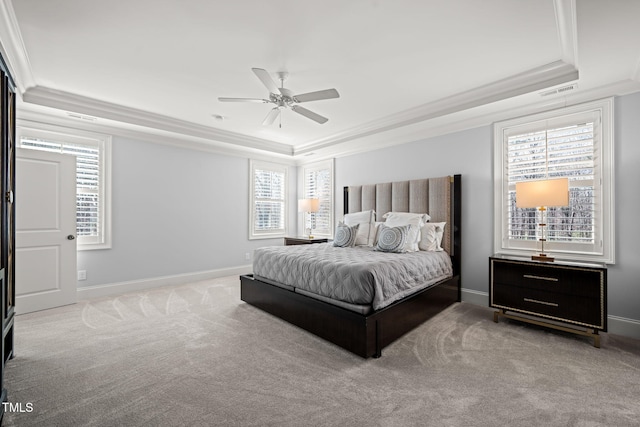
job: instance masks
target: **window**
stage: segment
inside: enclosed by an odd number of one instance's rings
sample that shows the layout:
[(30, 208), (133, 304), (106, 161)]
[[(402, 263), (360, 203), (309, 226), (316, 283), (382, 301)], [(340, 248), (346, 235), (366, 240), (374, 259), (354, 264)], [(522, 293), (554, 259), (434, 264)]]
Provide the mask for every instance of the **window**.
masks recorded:
[(303, 166), (303, 198), (318, 198), (320, 202), (319, 212), (309, 215), (303, 214), (303, 229), (313, 228), (313, 235), (331, 237), (333, 230), (333, 160)]
[(110, 150), (111, 142), (109, 136), (91, 134), (79, 132), (72, 135), (49, 131), (20, 128), (18, 134), (19, 146), (23, 148), (70, 154), (76, 157), (76, 195), (76, 221), (78, 245), (78, 250), (99, 249), (110, 248)]
[(287, 166), (264, 162), (250, 161), (250, 177), (251, 189), (250, 212), (250, 239), (283, 237), (286, 233), (287, 215)]
[(546, 212), (545, 249), (564, 259), (614, 263), (613, 168), (613, 101), (610, 99), (596, 102), (502, 122), (495, 125), (495, 208), (496, 252), (516, 254), (529, 254), (534, 251), (539, 251), (539, 214), (536, 208), (517, 208), (515, 201), (515, 182), (567, 177), (569, 181), (569, 207), (549, 208)]

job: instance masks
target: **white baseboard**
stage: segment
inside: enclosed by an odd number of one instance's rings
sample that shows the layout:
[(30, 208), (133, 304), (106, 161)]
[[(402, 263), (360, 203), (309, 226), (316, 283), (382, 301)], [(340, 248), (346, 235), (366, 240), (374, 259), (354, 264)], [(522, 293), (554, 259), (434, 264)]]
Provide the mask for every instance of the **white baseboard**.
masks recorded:
[(640, 321), (632, 319), (615, 316), (608, 316), (608, 333), (611, 333), (637, 339), (640, 339)]
[[(608, 329), (607, 333), (615, 334), (633, 338), (640, 339), (640, 320), (637, 320), (610, 315), (607, 317)], [(489, 303), (489, 296), (487, 292), (477, 291), (463, 288), (461, 291), (462, 297), (462, 301), (481, 306), (488, 307)]]
[(488, 293), (486, 292), (477, 291), (463, 288), (461, 290), (461, 298), (463, 302), (467, 302), (473, 304), (483, 306), (489, 306), (489, 300)]
[(252, 268), (251, 264), (242, 266), (220, 269), (176, 275), (152, 278), (123, 282), (92, 286), (82, 287), (77, 289), (78, 300), (122, 294), (129, 292), (134, 292), (154, 288), (166, 286), (173, 286), (216, 278), (252, 273)]

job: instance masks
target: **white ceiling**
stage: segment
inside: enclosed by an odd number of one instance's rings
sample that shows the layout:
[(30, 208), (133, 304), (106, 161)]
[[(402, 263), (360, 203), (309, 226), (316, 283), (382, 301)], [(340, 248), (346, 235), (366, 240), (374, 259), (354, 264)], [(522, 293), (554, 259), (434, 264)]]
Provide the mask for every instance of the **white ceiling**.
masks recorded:
[[(640, 90), (640, 1), (632, 0), (326, 0), (112, 0), (2, 0), (0, 40), (25, 101), (19, 106), (24, 116), (30, 112), (70, 111), (99, 118), (92, 124), (142, 130), (167, 137), (179, 134), (200, 143), (240, 150), (250, 150), (294, 158), (315, 153), (342, 153), (365, 141), (369, 147), (410, 140), (440, 130), (474, 125), (533, 106), (538, 108)], [(341, 98), (305, 103), (305, 107), (330, 119), (322, 126), (289, 110), (282, 114), (282, 127), (260, 125), (272, 105), (247, 103), (220, 103), (218, 97), (267, 98), (268, 91), (251, 71), (252, 67), (265, 68), (276, 80), (278, 71), (290, 72), (284, 85), (296, 94), (336, 87)], [(579, 86), (563, 95), (539, 96), (545, 87), (565, 86), (574, 80)]]

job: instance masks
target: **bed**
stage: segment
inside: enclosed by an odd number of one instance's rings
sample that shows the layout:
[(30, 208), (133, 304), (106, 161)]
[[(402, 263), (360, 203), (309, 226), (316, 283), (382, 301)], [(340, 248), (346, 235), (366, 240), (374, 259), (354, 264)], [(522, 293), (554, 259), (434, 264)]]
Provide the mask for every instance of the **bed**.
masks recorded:
[[(404, 212), (427, 213), (431, 216), (430, 222), (446, 222), (442, 239), (443, 251), (433, 256), (440, 263), (450, 265), (450, 272), (427, 282), (413, 277), (418, 275), (408, 266), (406, 271), (413, 276), (402, 279), (408, 282), (417, 281), (417, 286), (408, 288), (401, 281), (397, 284), (401, 289), (400, 296), (380, 297), (379, 290), (368, 291), (378, 300), (365, 301), (356, 296), (352, 301), (338, 301), (340, 290), (335, 279), (323, 278), (319, 272), (309, 275), (304, 274), (311, 268), (284, 263), (287, 267), (276, 266), (274, 270), (281, 273), (286, 270), (289, 277), (268, 274), (262, 266), (259, 275), (241, 275), (241, 299), (247, 303), (308, 331), (364, 358), (381, 356), (383, 348), (460, 299), (461, 211), (461, 175), (398, 182), (344, 187), (344, 214), (373, 210), (377, 212)], [(362, 253), (372, 263), (382, 263), (375, 258), (383, 255), (370, 250), (350, 248), (335, 248), (329, 243), (297, 246), (266, 248), (263, 252), (281, 252), (290, 258), (313, 258), (312, 251), (321, 254), (324, 264), (348, 286), (354, 286), (344, 274), (335, 274), (339, 267), (332, 268), (328, 260), (343, 253)], [(311, 282), (319, 282), (314, 285), (330, 289), (332, 298), (316, 294)], [(426, 255), (419, 253), (406, 257), (402, 253), (402, 259), (412, 260)], [(270, 265), (271, 259), (262, 261), (263, 265)]]

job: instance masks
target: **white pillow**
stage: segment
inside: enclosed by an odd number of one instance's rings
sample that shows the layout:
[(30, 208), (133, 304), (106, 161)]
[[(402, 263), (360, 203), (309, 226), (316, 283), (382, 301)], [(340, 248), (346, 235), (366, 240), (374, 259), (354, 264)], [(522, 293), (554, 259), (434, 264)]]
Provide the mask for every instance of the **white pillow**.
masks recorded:
[(421, 236), (419, 244), (419, 249), (425, 251), (443, 251), (441, 244), (445, 228), (446, 222), (440, 222), (438, 223), (426, 223), (421, 229)]
[(374, 210), (367, 210), (367, 211), (345, 214), (344, 217), (344, 223), (350, 226), (359, 225), (355, 243), (356, 246), (373, 246), (375, 234), (374, 222), (375, 212)]
[(431, 217), (427, 214), (420, 214), (397, 212), (389, 212), (382, 217), (386, 219), (385, 225), (389, 227), (395, 227), (407, 225), (411, 226), (407, 236), (406, 247), (407, 251), (419, 251), (420, 232), (421, 228)]
[(389, 212), (385, 214), (384, 213), (383, 218), (387, 219), (392, 217), (399, 219), (403, 218), (408, 220), (417, 218), (422, 220), (426, 223), (432, 218), (426, 213), (419, 213), (397, 212)]
[(373, 225), (374, 229), (373, 230), (374, 239), (373, 237), (373, 246), (376, 246), (377, 244), (380, 228), (381, 225), (385, 223), (383, 222), (374, 222)]

